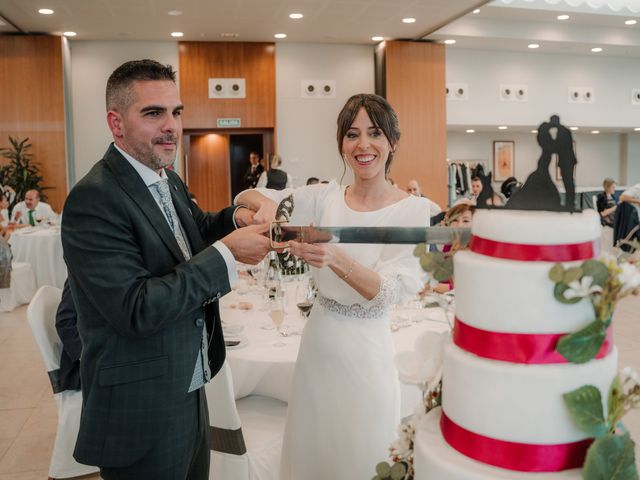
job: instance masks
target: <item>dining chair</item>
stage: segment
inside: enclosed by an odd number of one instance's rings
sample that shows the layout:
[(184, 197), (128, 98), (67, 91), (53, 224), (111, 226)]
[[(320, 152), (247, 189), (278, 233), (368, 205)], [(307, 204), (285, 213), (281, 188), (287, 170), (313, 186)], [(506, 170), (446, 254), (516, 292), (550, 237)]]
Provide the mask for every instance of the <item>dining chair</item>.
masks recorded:
[(27, 310), (27, 319), (44, 361), (45, 367), (51, 383), (58, 411), (57, 429), (54, 446), (49, 468), (49, 479), (59, 479), (87, 475), (99, 471), (98, 467), (84, 465), (76, 462), (72, 455), (78, 435), (81, 409), (82, 405), (82, 391), (61, 390), (59, 379), (59, 362), (62, 349), (62, 345), (55, 328), (55, 318), (58, 305), (61, 299), (62, 289), (45, 285), (38, 290), (32, 300)]
[(263, 396), (253, 395), (235, 401), (232, 374), (229, 366), (226, 361), (221, 370), (205, 388), (209, 405), (211, 458), (210, 479), (259, 480), (277, 480), (279, 476), (279, 467), (286, 414), (287, 404), (279, 400)]

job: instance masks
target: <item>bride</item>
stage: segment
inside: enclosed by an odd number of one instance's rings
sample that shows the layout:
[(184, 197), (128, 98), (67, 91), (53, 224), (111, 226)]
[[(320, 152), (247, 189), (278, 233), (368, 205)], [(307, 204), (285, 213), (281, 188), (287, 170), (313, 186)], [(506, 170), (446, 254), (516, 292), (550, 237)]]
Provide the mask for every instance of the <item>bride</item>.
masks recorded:
[[(394, 437), (400, 411), (399, 385), (393, 359), (394, 352), (389, 323), (388, 306), (416, 293), (421, 287), (421, 271), (412, 246), (393, 245), (315, 244), (291, 242), (289, 251), (310, 263), (318, 290), (318, 296), (306, 324), (301, 342), (288, 409), (281, 467), (281, 480), (348, 479), (371, 478), (377, 463), (388, 457), (388, 448)], [(337, 138), (343, 161), (354, 173), (352, 185), (342, 186), (334, 182), (278, 191), (262, 189), (247, 190), (238, 195), (235, 201), (256, 211), (255, 222), (273, 220), (280, 200), (293, 193), (294, 208), (290, 223), (330, 226), (428, 226), (430, 216), (428, 199), (409, 195), (390, 184), (386, 179), (400, 136), (397, 115), (385, 99), (373, 94), (358, 94), (349, 99), (339, 114)]]

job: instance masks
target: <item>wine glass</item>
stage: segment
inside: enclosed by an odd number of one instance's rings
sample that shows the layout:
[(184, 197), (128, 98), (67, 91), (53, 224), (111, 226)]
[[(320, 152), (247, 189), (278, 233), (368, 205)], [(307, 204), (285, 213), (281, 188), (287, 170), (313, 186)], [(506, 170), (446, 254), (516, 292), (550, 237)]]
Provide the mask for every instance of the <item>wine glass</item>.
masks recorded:
[[(278, 335), (283, 337), (288, 335), (282, 330), (285, 314), (284, 301), (283, 297), (277, 296), (270, 300), (270, 316), (272, 321), (276, 327)], [(279, 340), (272, 345), (279, 347), (285, 346), (285, 343)]]
[(308, 280), (304, 279), (296, 286), (296, 305), (300, 313), (300, 315), (303, 320), (309, 316), (313, 303), (315, 294)]

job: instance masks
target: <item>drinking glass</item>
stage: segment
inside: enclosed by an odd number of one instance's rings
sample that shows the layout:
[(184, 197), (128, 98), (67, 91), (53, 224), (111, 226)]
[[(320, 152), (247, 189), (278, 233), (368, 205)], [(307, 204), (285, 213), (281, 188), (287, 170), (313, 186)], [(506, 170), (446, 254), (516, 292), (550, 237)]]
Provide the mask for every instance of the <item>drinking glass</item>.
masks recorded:
[[(284, 301), (283, 297), (277, 296), (270, 300), (270, 316), (272, 321), (276, 327), (277, 332), (279, 336), (283, 337), (288, 335), (282, 330), (285, 314)], [(280, 347), (286, 344), (279, 340), (272, 345)]]
[(315, 294), (311, 287), (307, 278), (303, 278), (297, 286), (296, 289), (296, 297), (295, 299), (297, 307), (303, 320), (309, 316), (313, 303)]

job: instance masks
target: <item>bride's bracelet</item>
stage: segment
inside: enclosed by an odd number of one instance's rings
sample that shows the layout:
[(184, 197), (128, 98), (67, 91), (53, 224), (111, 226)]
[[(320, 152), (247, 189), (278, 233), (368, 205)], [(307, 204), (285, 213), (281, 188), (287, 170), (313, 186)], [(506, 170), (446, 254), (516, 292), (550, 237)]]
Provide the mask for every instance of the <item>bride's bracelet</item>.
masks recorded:
[(352, 274), (355, 263), (355, 260), (352, 260), (351, 264), (348, 271), (342, 278), (342, 280), (347, 280), (351, 274)]

